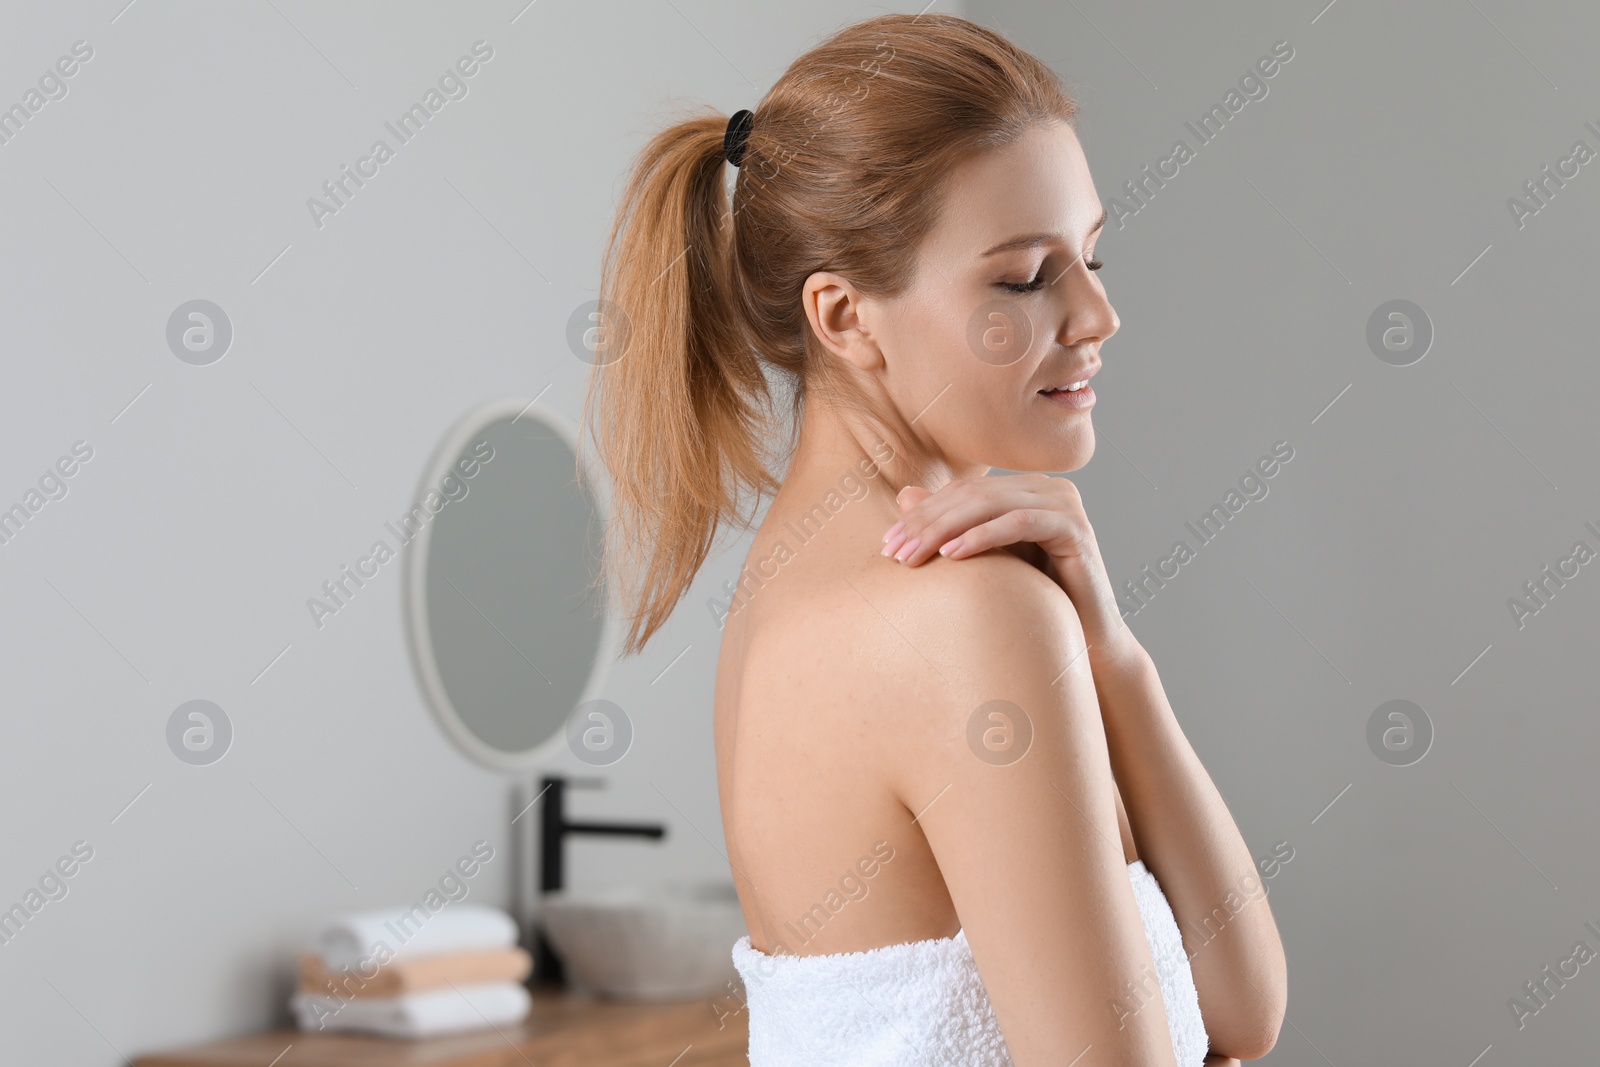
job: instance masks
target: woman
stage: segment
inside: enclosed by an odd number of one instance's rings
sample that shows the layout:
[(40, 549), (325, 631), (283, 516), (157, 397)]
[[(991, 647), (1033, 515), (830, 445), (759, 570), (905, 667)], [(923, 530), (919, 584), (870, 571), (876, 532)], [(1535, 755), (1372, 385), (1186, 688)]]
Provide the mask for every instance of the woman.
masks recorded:
[[(608, 245), (601, 287), (602, 336), (587, 413), (614, 485), (608, 558), (632, 621), (626, 649), (636, 653), (680, 600), (725, 522), (748, 525), (762, 499), (771, 498), (736, 587), (712, 612), (724, 628), (715, 692), (715, 745), (727, 854), (750, 933), (732, 949), (748, 994), (751, 1064), (1178, 1065), (1260, 1058), (1274, 1045), (1286, 1005), (1283, 946), (1243, 839), (1173, 716), (1150, 658), (1124, 624), (1075, 486), (1044, 473), (1079, 469), (1094, 452), (1092, 376), (1118, 323), (1093, 258), (1104, 216), (1072, 125), (1077, 109), (1047, 67), (994, 33), (958, 17), (886, 15), (842, 29), (796, 61), (751, 113), (691, 118), (657, 135), (639, 156)], [(797, 443), (774, 457), (769, 376), (788, 390)]]

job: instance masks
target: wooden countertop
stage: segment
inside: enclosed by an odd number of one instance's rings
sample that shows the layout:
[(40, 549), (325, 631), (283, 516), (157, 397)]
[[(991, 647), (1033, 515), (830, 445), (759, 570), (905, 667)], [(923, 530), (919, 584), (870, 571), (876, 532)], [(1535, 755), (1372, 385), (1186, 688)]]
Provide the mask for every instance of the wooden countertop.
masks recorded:
[(728, 995), (685, 1001), (614, 1001), (536, 987), (528, 1017), (516, 1026), (417, 1040), (287, 1029), (227, 1040), (183, 1050), (137, 1056), (136, 1067), (485, 1067), (702, 1067), (747, 1067), (748, 1025), (740, 1000)]

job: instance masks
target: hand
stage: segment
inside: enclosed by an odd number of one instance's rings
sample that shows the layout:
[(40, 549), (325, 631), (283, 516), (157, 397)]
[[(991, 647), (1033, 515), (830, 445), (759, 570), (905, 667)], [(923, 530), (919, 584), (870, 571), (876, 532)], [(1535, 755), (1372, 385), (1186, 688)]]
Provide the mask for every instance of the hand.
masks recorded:
[(914, 567), (938, 554), (957, 560), (995, 548), (1010, 551), (1038, 567), (1060, 585), (1079, 613), (1092, 663), (1114, 663), (1141, 648), (1125, 625), (1076, 486), (1069, 479), (1038, 473), (954, 479), (934, 493), (918, 486), (906, 486), (897, 497), (903, 518), (886, 532), (884, 553)]

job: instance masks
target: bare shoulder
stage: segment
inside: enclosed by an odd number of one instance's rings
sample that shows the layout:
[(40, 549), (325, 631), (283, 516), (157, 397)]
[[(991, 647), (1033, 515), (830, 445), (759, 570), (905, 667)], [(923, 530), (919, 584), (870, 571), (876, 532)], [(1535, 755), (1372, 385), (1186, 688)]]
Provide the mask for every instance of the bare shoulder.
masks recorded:
[(956, 625), (1011, 621), (1080, 630), (1074, 606), (1054, 580), (1013, 554), (997, 549), (956, 561), (936, 557), (913, 569), (884, 558), (884, 568), (869, 568), (866, 575), (878, 580), (874, 583), (899, 607), (920, 613), (947, 607), (962, 609), (961, 619), (943, 620)]
[(1072, 601), (1051, 578), (1009, 552), (994, 550), (961, 560), (934, 559), (914, 569), (885, 559), (883, 568), (865, 568), (860, 593), (877, 617), (877, 633), (871, 642), (876, 669), (894, 679), (908, 699), (894, 705), (917, 719), (925, 719), (928, 712), (953, 711), (1005, 695), (1001, 690), (1032, 700), (1060, 690), (1064, 670), (1079, 665), (1087, 678), (1083, 630)]
[(1006, 696), (1032, 705), (1068, 691), (1061, 685), (1069, 666), (1089, 676), (1081, 624), (1069, 598), (1052, 579), (1013, 554), (998, 550), (959, 560), (937, 558), (913, 568), (873, 553), (826, 574), (800, 574), (775, 597), (751, 599), (761, 637), (749, 646), (751, 675), (761, 678), (770, 692), (804, 699), (807, 720), (875, 724), (856, 740), (875, 749), (871, 756), (906, 802), (916, 793), (903, 787), (902, 769), (926, 764), (917, 751), (921, 742), (935, 743), (961, 725), (957, 718), (989, 700)]
[(1077, 612), (1056, 582), (1013, 555), (997, 551), (957, 561), (941, 560), (867, 582), (897, 640), (874, 644), (884, 679), (885, 768), (902, 802), (920, 827), (942, 875), (1016, 1063), (1049, 1063), (1093, 1043), (1106, 1062), (1173, 1063), (1164, 1012), (1151, 1008), (1123, 1021), (1110, 1008), (1123, 983), (1150, 973), (1153, 962), (1127, 874), (1107, 743)]

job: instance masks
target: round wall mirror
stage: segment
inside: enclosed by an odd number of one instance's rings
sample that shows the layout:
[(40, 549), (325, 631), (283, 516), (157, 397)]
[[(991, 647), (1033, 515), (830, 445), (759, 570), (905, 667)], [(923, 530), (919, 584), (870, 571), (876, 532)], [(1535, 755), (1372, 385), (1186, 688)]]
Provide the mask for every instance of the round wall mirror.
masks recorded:
[(414, 505), (406, 517), (405, 613), (411, 657), (426, 700), (447, 734), (470, 757), (496, 770), (524, 770), (552, 758), (564, 743), (564, 724), (575, 707), (595, 694), (612, 654), (613, 629), (599, 577), (604, 531), (603, 507), (592, 478), (577, 479), (577, 439), (559, 415), (543, 412), (525, 400), (506, 400), (472, 411), (449, 431), (430, 463)]

